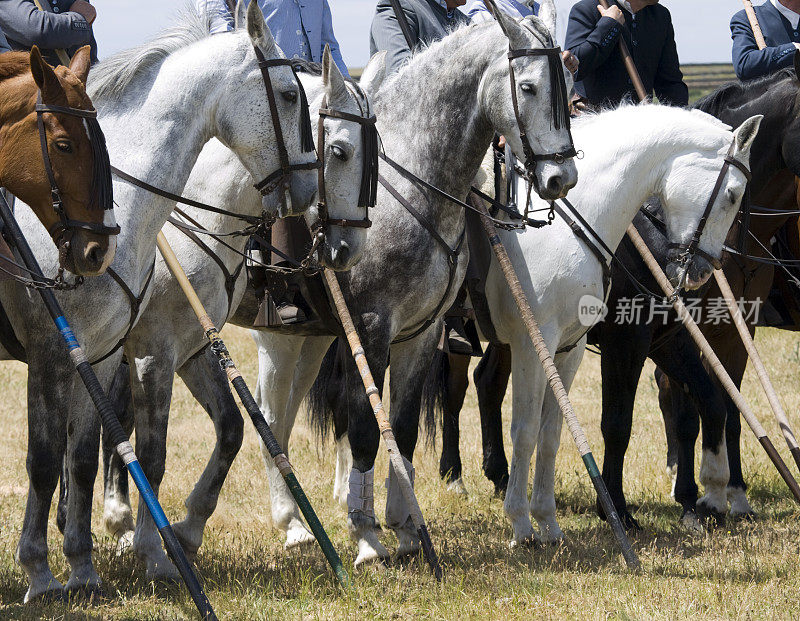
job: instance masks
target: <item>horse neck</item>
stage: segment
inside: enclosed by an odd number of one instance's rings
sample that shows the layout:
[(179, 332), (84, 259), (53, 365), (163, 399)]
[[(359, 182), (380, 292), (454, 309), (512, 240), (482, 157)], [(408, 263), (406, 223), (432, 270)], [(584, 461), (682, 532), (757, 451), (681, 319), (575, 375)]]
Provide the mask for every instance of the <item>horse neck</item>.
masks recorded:
[[(146, 73), (133, 81), (125, 90), (130, 93), (130, 99), (124, 95), (105, 101), (101, 98), (96, 103), (113, 165), (134, 176), (168, 192), (181, 194), (203, 146), (216, 132), (217, 125), (215, 116), (220, 100), (232, 89), (229, 67), (235, 60), (214, 60), (202, 53), (203, 47), (193, 46), (169, 56), (155, 71), (155, 76)], [(114, 267), (122, 275), (128, 269), (140, 275), (149, 268), (155, 249), (155, 239), (174, 207), (174, 202), (120, 180), (114, 187), (117, 220), (121, 228)], [(131, 100), (141, 101), (140, 105), (129, 105)], [(147, 97), (139, 97), (144, 88)]]
[[(502, 55), (509, 45), (499, 28), (485, 29), (468, 27), (456, 32), (417, 56), (379, 93), (375, 104), (379, 129), (386, 154), (424, 180), (457, 197), (464, 197), (491, 142), (493, 129), (478, 103), (481, 80), (492, 62)], [(428, 212), (429, 217), (442, 223), (436, 207), (441, 201), (429, 200), (414, 204), (419, 209)], [(402, 189), (413, 185), (391, 174), (401, 192), (408, 197), (415, 196)], [(392, 168), (381, 162), (382, 174), (387, 175)], [(458, 210), (450, 209), (444, 213), (458, 213)]]
[(664, 168), (663, 164), (681, 151), (674, 139), (666, 139), (664, 132), (655, 131), (649, 124), (640, 123), (630, 124), (629, 117), (620, 111), (604, 114), (586, 127), (579, 124), (574, 130), (575, 142), (593, 155), (576, 161), (580, 181), (577, 187), (570, 192), (569, 198), (587, 222), (610, 248), (616, 248), (621, 241), (627, 228), (644, 202), (658, 191), (663, 180)]

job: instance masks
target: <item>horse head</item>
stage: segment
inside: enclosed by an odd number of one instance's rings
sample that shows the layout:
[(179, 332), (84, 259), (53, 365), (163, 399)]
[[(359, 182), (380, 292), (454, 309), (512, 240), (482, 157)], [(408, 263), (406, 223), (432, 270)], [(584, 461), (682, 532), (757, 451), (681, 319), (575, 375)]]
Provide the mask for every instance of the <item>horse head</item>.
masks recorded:
[[(74, 112), (93, 111), (93, 105), (86, 92), (85, 85), (90, 66), (90, 50), (87, 45), (76, 52), (69, 67), (54, 68), (47, 64), (35, 46), (30, 53), (8, 53), (1, 56), (0, 78), (5, 82), (0, 100), (0, 184), (30, 206), (50, 234), (60, 251), (63, 267), (77, 275), (92, 276), (102, 274), (114, 258), (116, 248), (107, 153), (97, 122), (56, 108), (70, 109)], [(48, 111), (36, 113), (38, 99)], [(90, 121), (98, 130), (94, 134), (90, 129)]]
[[(488, 72), (481, 86), (481, 101), (484, 111), (497, 133), (504, 135), (509, 145), (525, 162), (537, 193), (545, 200), (563, 197), (577, 183), (577, 172), (572, 158), (574, 151), (570, 129), (567, 95), (563, 64), (553, 42), (553, 36), (545, 23), (535, 17), (527, 18), (520, 23), (507, 16), (502, 11), (494, 10), (495, 17), (507, 40), (508, 44)], [(516, 55), (510, 59), (509, 52)]]
[[(714, 140), (715, 148), (703, 151), (695, 149), (675, 156), (666, 162), (667, 172), (663, 180), (660, 195), (664, 207), (668, 236), (674, 241), (668, 254), (667, 274), (673, 286), (696, 290), (709, 279), (715, 267), (719, 267), (719, 260), (726, 237), (743, 200), (749, 177), (750, 152), (763, 118), (759, 115), (748, 119), (732, 133), (726, 129), (719, 131), (719, 121), (712, 119), (717, 126)], [(701, 204), (706, 208), (698, 209)]]
[[(322, 122), (316, 122), (318, 154), (323, 164), (320, 186), (320, 203), (306, 212), (306, 220), (313, 229), (319, 225), (325, 233), (320, 248), (321, 262), (334, 270), (348, 270), (360, 260), (366, 241), (369, 208), (374, 206), (378, 164), (377, 135), (373, 119), (374, 113), (366, 88), (376, 91), (385, 75), (385, 54), (376, 54), (364, 70), (361, 87), (347, 81), (336, 65), (327, 45), (323, 54), (321, 89), (318, 106), (316, 97), (311, 108), (312, 114), (322, 112)], [(319, 110), (324, 101), (325, 110)]]

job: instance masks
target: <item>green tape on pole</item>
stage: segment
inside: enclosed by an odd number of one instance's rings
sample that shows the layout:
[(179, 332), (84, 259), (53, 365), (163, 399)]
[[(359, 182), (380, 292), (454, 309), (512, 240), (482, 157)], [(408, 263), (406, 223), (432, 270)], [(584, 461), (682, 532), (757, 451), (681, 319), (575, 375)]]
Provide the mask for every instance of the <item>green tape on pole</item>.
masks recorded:
[(341, 585), (347, 589), (350, 585), (349, 575), (344, 568), (340, 558), (332, 544), (308, 499), (294, 474), (290, 472), (284, 476), (284, 480), (298, 505), (327, 560), (334, 570)]
[(582, 456), (582, 458), (587, 470), (591, 477), (597, 477), (601, 476), (597, 465), (592, 453), (590, 452)]

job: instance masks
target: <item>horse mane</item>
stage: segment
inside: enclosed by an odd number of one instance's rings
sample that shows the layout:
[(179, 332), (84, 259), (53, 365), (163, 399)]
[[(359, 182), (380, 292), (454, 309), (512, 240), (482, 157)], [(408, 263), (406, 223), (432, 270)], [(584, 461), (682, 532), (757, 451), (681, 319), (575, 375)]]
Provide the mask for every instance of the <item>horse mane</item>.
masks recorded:
[(158, 66), (168, 57), (179, 50), (210, 36), (210, 18), (206, 12), (201, 13), (188, 6), (180, 11), (178, 23), (164, 30), (154, 38), (138, 46), (119, 52), (92, 68), (87, 90), (91, 98), (101, 97), (115, 98), (123, 95), (126, 89), (137, 76)]
[(785, 68), (771, 74), (746, 81), (735, 81), (726, 84), (696, 102), (693, 107), (713, 115), (717, 116), (724, 104), (731, 104), (739, 98), (745, 99), (754, 91), (765, 91), (779, 83), (788, 80), (796, 81), (797, 77), (793, 68)]

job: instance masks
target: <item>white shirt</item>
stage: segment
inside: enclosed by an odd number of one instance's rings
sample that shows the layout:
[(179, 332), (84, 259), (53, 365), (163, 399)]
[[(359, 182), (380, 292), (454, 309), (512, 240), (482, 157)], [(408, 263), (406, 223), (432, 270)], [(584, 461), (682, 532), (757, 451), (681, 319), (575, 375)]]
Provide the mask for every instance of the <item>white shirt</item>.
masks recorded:
[(800, 14), (788, 8), (781, 3), (777, 0), (771, 0), (771, 2), (776, 9), (789, 21), (795, 31), (798, 29), (798, 25), (800, 25)]

